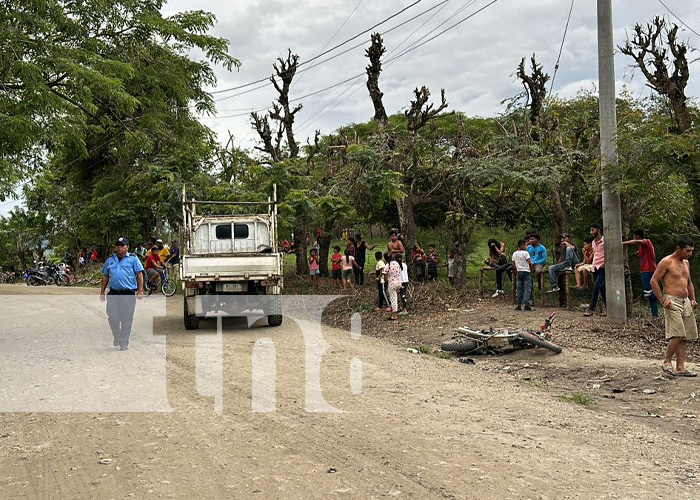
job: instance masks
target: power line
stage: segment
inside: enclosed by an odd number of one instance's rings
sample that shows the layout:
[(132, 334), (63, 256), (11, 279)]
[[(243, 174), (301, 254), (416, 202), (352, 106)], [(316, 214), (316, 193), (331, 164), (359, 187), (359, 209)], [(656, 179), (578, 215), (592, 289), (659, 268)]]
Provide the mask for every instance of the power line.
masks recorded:
[[(446, 7), (449, 1), (442, 5), (440, 9), (439, 9), (434, 13), (409, 35), (402, 40), (399, 44), (390, 51), (389, 55), (390, 55), (397, 50), (407, 41), (412, 37), (438, 14)], [(477, 0), (472, 0), (471, 3), (472, 3)]]
[(399, 54), (393, 58), (387, 61), (387, 63), (400, 58), (409, 53), (419, 48), (449, 31), (460, 25), (500, 0), (492, 0), (487, 4), (480, 8), (468, 16), (462, 19), (456, 23), (443, 30), (419, 44), (409, 48), (403, 51)]
[[(308, 126), (308, 124), (313, 123), (324, 116), (337, 107), (341, 103), (335, 104), (342, 96), (359, 83), (359, 76), (357, 81), (352, 83), (332, 100), (300, 125), (299, 131), (305, 130)], [(451, 0), (436, 5), (441, 7), (389, 52), (386, 56), (391, 56), (396, 51), (440, 12)], [(477, 0), (471, 0), (460, 8), (445, 20), (421, 38), (418, 39), (414, 44), (418, 42), (433, 32), (470, 6), (474, 4)], [(360, 89), (359, 86), (344, 99), (346, 100)], [(394, 61), (385, 66), (389, 68)]]
[(659, 1), (668, 11), (672, 15), (684, 26), (693, 33), (697, 36), (700, 37), (700, 33), (699, 33), (692, 28), (687, 24), (677, 15), (665, 4), (663, 0), (659, 0)]
[(550, 85), (549, 94), (551, 95), (554, 83), (560, 63), (562, 53), (571, 18), (574, 6), (575, 0), (572, 0), (568, 14), (567, 20), (564, 31), (556, 63), (554, 69), (553, 76)]
[[(435, 9), (447, 3), (452, 0), (443, 0), (443, 1), (435, 5), (399, 24), (379, 34), (381, 35), (385, 35), (400, 28), (418, 18)], [(370, 40), (363, 40), (362, 42), (340, 52), (314, 64), (305, 69), (304, 72), (321, 65), (365, 45)], [(270, 77), (253, 83), (258, 83), (261, 81), (266, 81), (266, 83), (245, 91), (216, 99), (215, 102), (220, 102), (264, 88), (269, 86), (271, 82)], [(310, 60), (297, 65), (298, 68), (310, 62)]]
[[(328, 46), (338, 34), (346, 24), (348, 21), (354, 14), (363, 2), (365, 0), (360, 0), (355, 6), (339, 27), (335, 32), (329, 39), (325, 44), (321, 50), (321, 52), (325, 51)], [(308, 69), (301, 72), (298, 79), (295, 80), (292, 85), (292, 88), (299, 83)]]
[[(419, 48), (465, 22), (500, 0), (492, 0), (484, 6), (452, 25), (433, 36), (416, 45), (412, 46), (386, 61), (385, 64), (388, 64), (399, 59), (409, 53)], [(296, 98), (288, 100), (290, 103), (298, 101), (327, 91), (357, 79), (366, 73), (362, 72), (337, 83)], [(232, 118), (240, 116), (244, 116), (244, 114), (232, 115), (220, 117), (207, 117), (207, 119), (217, 119)], [(267, 107), (258, 109), (260, 110), (267, 109)]]
[[(369, 32), (379, 26), (387, 22), (413, 7), (423, 0), (416, 0), (416, 1), (362, 32), (327, 50), (323, 51), (319, 54), (308, 60), (299, 64), (298, 68), (313, 61), (335, 50)], [(225, 89), (218, 90), (210, 92), (212, 94), (216, 94), (236, 90), (260, 83), (269, 79), (269, 76), (258, 80), (241, 85)]]

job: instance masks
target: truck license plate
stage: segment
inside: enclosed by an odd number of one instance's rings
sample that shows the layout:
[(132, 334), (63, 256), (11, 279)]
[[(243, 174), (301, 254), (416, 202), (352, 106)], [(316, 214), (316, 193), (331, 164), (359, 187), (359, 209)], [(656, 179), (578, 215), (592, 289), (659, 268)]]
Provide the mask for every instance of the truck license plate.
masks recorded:
[(225, 283), (224, 282), (222, 291), (225, 292), (239, 292), (243, 291), (243, 285), (239, 283)]

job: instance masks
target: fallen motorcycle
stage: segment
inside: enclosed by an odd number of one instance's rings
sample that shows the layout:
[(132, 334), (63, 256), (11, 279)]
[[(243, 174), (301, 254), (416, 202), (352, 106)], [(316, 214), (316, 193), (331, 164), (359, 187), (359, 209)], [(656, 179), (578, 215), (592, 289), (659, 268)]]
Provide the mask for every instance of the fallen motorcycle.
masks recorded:
[(551, 326), (557, 312), (552, 312), (545, 320), (538, 332), (528, 329), (514, 331), (487, 329), (474, 330), (467, 326), (457, 328), (457, 333), (452, 338), (441, 343), (442, 351), (457, 352), (464, 354), (476, 353), (483, 354), (491, 354), (507, 352), (515, 350), (536, 347), (542, 347), (558, 354), (562, 352), (562, 348), (551, 341)]

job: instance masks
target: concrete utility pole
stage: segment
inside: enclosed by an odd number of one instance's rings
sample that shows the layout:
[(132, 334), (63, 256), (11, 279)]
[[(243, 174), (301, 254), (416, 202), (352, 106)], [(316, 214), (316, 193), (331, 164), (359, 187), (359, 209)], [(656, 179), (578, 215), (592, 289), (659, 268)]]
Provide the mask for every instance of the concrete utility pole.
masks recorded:
[(615, 170), (618, 164), (616, 106), (612, 9), (612, 0), (597, 0), (598, 26), (599, 97), (600, 132), (601, 140), (602, 200), (605, 247), (605, 268), (607, 315), (610, 321), (621, 324), (626, 323), (626, 302), (620, 202), (620, 197), (611, 185), (611, 171)]

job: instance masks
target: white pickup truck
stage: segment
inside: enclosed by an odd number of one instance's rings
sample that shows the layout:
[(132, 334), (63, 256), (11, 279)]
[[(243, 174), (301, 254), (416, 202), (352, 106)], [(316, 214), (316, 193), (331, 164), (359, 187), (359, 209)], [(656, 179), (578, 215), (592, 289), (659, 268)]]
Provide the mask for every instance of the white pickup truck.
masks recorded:
[[(265, 202), (237, 202), (188, 200), (183, 187), (183, 219), (180, 276), (184, 292), (184, 323), (186, 329), (198, 329), (200, 319), (209, 315), (244, 315), (240, 306), (244, 303), (246, 312), (255, 306), (266, 316), (270, 326), (279, 326), (282, 322), (281, 293), (283, 286), (283, 261), (277, 242), (277, 206), (275, 185), (273, 197)], [(242, 208), (250, 208), (251, 214), (240, 214)], [(197, 207), (201, 207), (201, 212), (217, 212), (197, 215)], [(265, 205), (268, 211), (260, 213)]]

